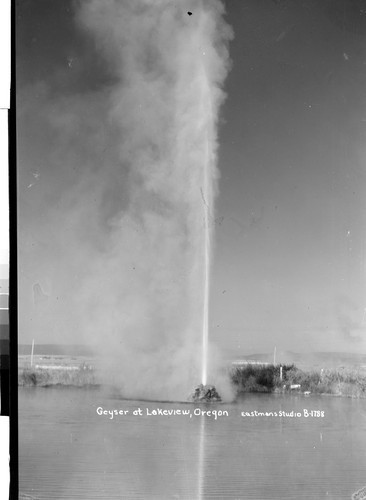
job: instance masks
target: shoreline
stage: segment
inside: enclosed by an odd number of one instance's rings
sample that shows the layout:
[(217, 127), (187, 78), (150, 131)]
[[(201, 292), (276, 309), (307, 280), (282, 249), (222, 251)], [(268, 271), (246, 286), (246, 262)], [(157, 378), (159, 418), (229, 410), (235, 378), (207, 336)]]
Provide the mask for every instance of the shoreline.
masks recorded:
[[(228, 371), (228, 376), (234, 390), (234, 401), (239, 400), (249, 394), (300, 395), (307, 397), (314, 395), (344, 397), (359, 399), (366, 398), (366, 370), (359, 368), (324, 369), (307, 371), (299, 369), (294, 365), (258, 365), (247, 364), (240, 367), (231, 367)], [(20, 367), (18, 371), (18, 387), (59, 387), (98, 388), (105, 386), (99, 378), (96, 370), (91, 365), (83, 364), (71, 367), (66, 365), (60, 366), (52, 366)]]

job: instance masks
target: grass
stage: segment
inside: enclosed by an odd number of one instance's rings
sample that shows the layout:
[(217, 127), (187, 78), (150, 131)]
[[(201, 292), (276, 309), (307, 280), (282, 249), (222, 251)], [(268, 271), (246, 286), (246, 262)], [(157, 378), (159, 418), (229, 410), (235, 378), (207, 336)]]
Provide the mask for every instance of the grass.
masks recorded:
[(238, 395), (249, 392), (294, 392), (290, 385), (301, 385), (296, 391), (320, 394), (329, 394), (353, 397), (366, 397), (366, 371), (358, 369), (339, 369), (314, 371), (304, 371), (299, 369), (294, 365), (282, 365), (282, 380), (280, 377), (280, 365), (253, 365), (249, 364), (241, 367), (236, 367), (232, 369), (230, 374), (232, 382)]
[(95, 370), (86, 368), (84, 366), (80, 366), (79, 368), (71, 370), (66, 367), (64, 368), (43, 369), (37, 368), (25, 368), (19, 371), (18, 378), (18, 386), (42, 386), (44, 387), (58, 385), (84, 387), (97, 385), (95, 374)]

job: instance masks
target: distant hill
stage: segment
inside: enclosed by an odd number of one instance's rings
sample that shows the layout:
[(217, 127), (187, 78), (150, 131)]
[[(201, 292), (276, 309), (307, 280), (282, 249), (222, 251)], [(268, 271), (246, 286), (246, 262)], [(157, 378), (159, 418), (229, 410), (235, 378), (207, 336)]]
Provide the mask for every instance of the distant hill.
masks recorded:
[[(91, 348), (85, 345), (78, 345), (80, 344), (72, 345), (46, 344), (35, 344), (34, 349), (34, 355), (54, 355), (93, 356), (94, 353)], [(18, 355), (30, 355), (32, 347), (31, 344), (18, 344)]]

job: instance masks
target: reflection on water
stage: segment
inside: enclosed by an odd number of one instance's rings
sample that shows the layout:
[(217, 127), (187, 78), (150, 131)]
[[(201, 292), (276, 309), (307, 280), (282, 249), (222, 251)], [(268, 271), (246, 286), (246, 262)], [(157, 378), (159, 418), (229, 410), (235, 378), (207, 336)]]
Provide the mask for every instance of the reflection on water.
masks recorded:
[[(366, 450), (366, 401), (341, 398), (321, 397), (249, 395), (239, 403), (202, 405), (122, 401), (96, 390), (49, 388), (19, 388), (20, 491), (41, 499), (87, 500), (98, 499), (229, 499), (267, 500), (306, 499), (350, 499), (353, 492), (365, 486)], [(302, 413), (304, 409), (325, 411), (325, 417), (240, 416), (242, 412)], [(227, 410), (228, 416), (212, 416), (193, 415), (194, 408)], [(164, 410), (190, 410), (192, 415), (154, 415)], [(98, 407), (108, 410), (125, 410), (125, 415), (97, 414)]]
[(204, 459), (205, 431), (205, 418), (201, 418), (200, 431), (200, 438), (199, 455), (198, 478), (198, 496), (199, 500), (204, 499), (204, 474), (205, 476), (204, 467)]

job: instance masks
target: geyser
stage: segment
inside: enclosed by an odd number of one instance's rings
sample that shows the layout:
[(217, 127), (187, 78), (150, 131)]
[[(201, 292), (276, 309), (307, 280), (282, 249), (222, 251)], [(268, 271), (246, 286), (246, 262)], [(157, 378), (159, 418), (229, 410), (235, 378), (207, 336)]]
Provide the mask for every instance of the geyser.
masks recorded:
[[(201, 378), (204, 387), (207, 383), (208, 366), (209, 297), (214, 198), (217, 191), (217, 128), (219, 109), (226, 96), (222, 88), (229, 68), (228, 42), (232, 37), (231, 29), (224, 20), (224, 5), (219, 0), (87, 0), (80, 3), (79, 20), (92, 34), (111, 71), (111, 78), (106, 92), (109, 111), (106, 123), (115, 159), (98, 185), (107, 213), (99, 219), (109, 222), (102, 230), (105, 240), (99, 248), (93, 248), (91, 279), (86, 278), (81, 291), (84, 329), (104, 360), (104, 372), (110, 375), (126, 397), (186, 399), (187, 391)], [(95, 289), (104, 291), (97, 296)]]

